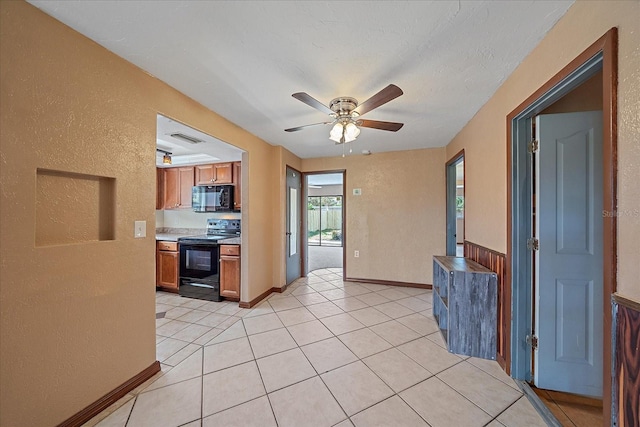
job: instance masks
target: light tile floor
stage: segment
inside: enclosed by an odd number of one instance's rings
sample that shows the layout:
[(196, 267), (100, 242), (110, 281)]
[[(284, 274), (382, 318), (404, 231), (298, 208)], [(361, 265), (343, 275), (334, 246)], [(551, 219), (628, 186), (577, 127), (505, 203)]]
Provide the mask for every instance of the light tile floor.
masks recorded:
[(151, 426), (155, 427), (274, 426), (287, 427), (450, 426), (542, 426), (546, 425), (515, 383), (492, 361), (455, 355), (447, 352), (431, 312), (432, 291), (361, 283), (342, 283), (342, 269), (321, 269), (297, 281), (281, 294), (274, 294), (253, 309), (238, 309), (237, 304), (205, 302), (162, 292), (157, 292), (157, 358), (161, 363), (162, 371), (89, 422), (85, 426), (116, 427)]

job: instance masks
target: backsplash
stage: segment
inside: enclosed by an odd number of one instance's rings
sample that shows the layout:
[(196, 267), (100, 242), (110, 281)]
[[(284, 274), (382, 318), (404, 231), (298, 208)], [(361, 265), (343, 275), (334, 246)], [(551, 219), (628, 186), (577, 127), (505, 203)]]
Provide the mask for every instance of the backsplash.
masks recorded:
[(177, 228), (200, 229), (205, 229), (206, 225), (206, 220), (210, 218), (223, 219), (241, 219), (241, 212), (234, 212), (214, 213), (216, 212), (202, 213), (194, 212), (190, 210), (156, 210), (156, 228)]

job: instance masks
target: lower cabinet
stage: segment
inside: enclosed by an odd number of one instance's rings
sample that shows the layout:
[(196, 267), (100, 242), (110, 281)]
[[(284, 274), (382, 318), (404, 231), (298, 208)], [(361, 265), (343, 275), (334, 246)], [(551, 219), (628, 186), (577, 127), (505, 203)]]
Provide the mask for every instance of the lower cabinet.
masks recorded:
[(433, 313), (449, 352), (482, 358), (496, 360), (497, 346), (497, 275), (492, 271), (469, 259), (458, 257), (435, 256), (433, 263)]
[(240, 299), (240, 245), (220, 245), (220, 295), (227, 299), (236, 300)]
[(156, 286), (172, 292), (178, 292), (178, 287), (179, 254), (177, 242), (165, 241), (157, 241), (156, 264)]

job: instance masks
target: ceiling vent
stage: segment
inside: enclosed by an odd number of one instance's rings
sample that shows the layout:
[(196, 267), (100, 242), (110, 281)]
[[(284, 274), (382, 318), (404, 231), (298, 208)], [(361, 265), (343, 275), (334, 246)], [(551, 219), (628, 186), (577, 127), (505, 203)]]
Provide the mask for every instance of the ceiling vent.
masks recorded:
[(204, 141), (198, 138), (188, 135), (181, 133), (171, 133), (170, 136), (177, 139), (193, 144), (198, 144), (204, 142)]

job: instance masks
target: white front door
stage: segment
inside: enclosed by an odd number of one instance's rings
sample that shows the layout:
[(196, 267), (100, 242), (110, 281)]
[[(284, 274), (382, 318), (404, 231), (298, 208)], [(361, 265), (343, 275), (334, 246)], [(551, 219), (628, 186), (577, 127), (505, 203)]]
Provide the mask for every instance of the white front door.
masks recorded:
[(602, 396), (603, 363), (603, 234), (602, 111), (542, 115), (536, 116), (536, 137), (539, 142), (539, 150), (536, 159), (535, 219), (536, 235), (539, 240), (539, 250), (535, 252), (535, 332), (538, 338), (538, 346), (534, 353), (534, 384), (540, 388), (594, 396)]

